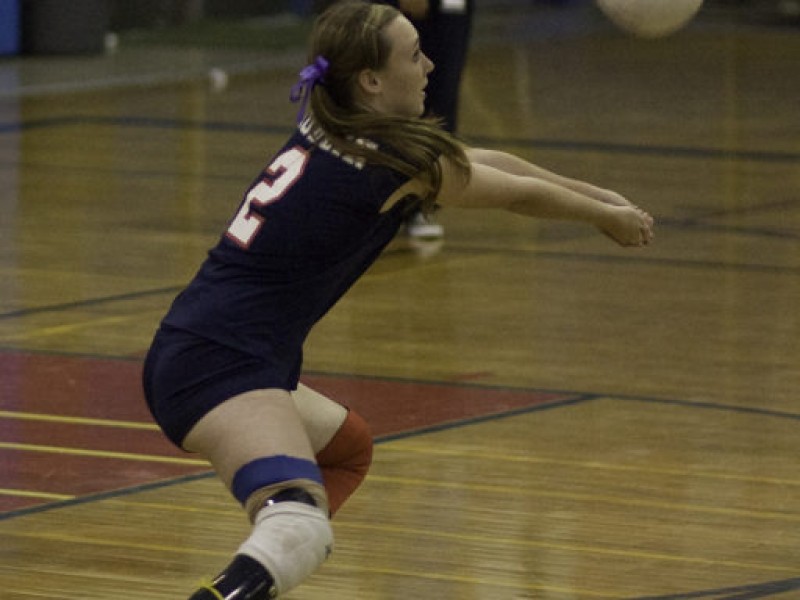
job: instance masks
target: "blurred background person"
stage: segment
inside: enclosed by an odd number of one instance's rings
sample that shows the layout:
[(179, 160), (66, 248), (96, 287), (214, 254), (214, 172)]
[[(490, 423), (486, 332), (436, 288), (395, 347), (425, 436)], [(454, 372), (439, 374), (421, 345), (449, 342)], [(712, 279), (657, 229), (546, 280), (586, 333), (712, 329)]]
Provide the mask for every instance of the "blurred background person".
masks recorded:
[[(442, 119), (444, 128), (451, 133), (457, 134), (460, 83), (467, 59), (474, 11), (474, 0), (394, 0), (388, 3), (396, 5), (412, 22), (419, 33), (421, 48), (434, 64), (435, 68), (428, 77), (426, 112)], [(410, 216), (405, 225), (405, 232), (413, 238), (432, 239), (443, 237), (444, 232), (442, 225), (435, 219), (435, 215), (417, 212)]]

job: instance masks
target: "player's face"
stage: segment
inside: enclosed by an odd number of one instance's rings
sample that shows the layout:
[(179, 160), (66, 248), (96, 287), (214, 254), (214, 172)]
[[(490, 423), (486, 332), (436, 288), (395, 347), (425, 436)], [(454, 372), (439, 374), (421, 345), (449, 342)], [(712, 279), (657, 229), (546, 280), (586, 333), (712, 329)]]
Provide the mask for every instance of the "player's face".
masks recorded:
[(434, 65), (421, 50), (417, 31), (407, 18), (399, 16), (386, 27), (385, 34), (388, 39), (391, 49), (390, 55), (386, 65), (375, 74), (381, 81), (381, 91), (375, 107), (381, 112), (401, 116), (421, 116), (424, 111), (425, 90), (428, 80), (428, 75), (433, 69)]

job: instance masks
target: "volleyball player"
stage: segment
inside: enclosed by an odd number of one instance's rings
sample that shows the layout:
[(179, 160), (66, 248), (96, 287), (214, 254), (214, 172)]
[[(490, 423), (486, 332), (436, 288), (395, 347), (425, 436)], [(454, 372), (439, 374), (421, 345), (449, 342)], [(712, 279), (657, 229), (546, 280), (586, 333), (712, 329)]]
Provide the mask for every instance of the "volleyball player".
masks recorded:
[(408, 19), (391, 6), (347, 1), (335, 4), (317, 19), (311, 38), (311, 59), (291, 95), (302, 103), (298, 127), (251, 184), (228, 227), (189, 285), (174, 301), (153, 340), (143, 373), (146, 398), (156, 421), (176, 445), (207, 458), (254, 524), (229, 565), (212, 582), (196, 591), (191, 600), (259, 600), (275, 597), (297, 586), (321, 565), (333, 548), (330, 518), (366, 476), (373, 443), (367, 424), (353, 412), (299, 383), (303, 344), (310, 330), (379, 256), (411, 211), (443, 207), (493, 207), (532, 217), (575, 220), (595, 227), (623, 246), (642, 246), (652, 239), (652, 218), (616, 193), (555, 174), (499, 151), (465, 148), (438, 125), (422, 118), (426, 86), (433, 65), (420, 49), (418, 34)]

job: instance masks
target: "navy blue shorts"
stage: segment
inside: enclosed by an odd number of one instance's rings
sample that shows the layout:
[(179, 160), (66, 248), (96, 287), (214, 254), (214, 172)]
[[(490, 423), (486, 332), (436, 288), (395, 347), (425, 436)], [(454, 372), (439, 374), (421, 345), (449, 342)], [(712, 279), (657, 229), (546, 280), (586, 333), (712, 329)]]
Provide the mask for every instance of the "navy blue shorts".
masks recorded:
[(163, 327), (157, 333), (146, 358), (143, 371), (143, 385), (147, 404), (156, 422), (175, 445), (181, 447), (185, 437), (195, 424), (214, 408), (236, 395), (258, 389), (276, 388), (290, 390), (297, 389), (301, 359), (297, 358), (289, 372), (280, 372), (265, 360), (178, 329)]

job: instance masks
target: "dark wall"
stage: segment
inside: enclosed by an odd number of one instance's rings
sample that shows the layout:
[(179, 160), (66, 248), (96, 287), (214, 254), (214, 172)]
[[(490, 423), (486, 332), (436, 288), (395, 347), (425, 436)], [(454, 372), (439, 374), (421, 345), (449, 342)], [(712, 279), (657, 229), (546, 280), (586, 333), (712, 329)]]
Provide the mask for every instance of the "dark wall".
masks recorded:
[(109, 16), (108, 12), (109, 6), (107, 0), (70, 0), (66, 3), (62, 0), (21, 0), (21, 29), (22, 49), (24, 53), (37, 54), (96, 53), (104, 50), (104, 37), (107, 30)]
[(174, 25), (192, 21), (204, 16), (221, 18), (232, 17), (260, 16), (286, 11), (289, 7), (289, 0), (102, 0), (110, 3), (110, 27), (113, 31), (156, 26)]

